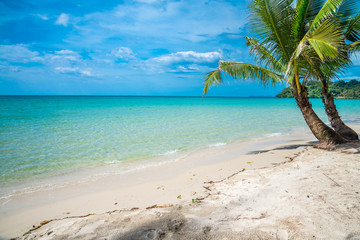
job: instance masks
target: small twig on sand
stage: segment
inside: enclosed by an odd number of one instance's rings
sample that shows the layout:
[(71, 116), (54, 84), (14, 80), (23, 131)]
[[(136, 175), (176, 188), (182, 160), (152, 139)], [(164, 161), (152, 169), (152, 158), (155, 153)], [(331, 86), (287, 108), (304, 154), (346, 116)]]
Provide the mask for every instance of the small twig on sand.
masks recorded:
[(211, 189), (209, 187), (205, 186), (202, 187), (209, 191), (211, 191)]
[(342, 187), (341, 186), (340, 184), (339, 184), (334, 180), (324, 173), (322, 174), (325, 176), (336, 184), (336, 186)]
[(172, 207), (173, 205), (174, 204), (166, 203), (168, 204), (158, 205), (153, 205), (146, 208), (146, 209), (159, 208), (163, 208)]
[(237, 172), (236, 172), (233, 174), (223, 179), (218, 181), (213, 181), (205, 182), (203, 183), (208, 184), (219, 183), (231, 178), (240, 173), (245, 171), (246, 170), (244, 167), (243, 169)]

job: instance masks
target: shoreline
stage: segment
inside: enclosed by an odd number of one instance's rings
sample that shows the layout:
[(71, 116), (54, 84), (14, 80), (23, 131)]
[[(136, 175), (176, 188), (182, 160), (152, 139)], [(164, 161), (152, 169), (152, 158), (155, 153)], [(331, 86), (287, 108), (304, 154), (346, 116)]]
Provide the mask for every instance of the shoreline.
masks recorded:
[[(43, 176), (27, 179), (22, 183), (11, 183), (1, 189), (0, 200), (0, 206), (7, 208), (8, 202), (12, 199), (23, 195), (32, 194), (45, 191), (53, 191), (89, 182), (101, 181), (102, 178), (118, 176), (121, 181), (116, 187), (121, 187), (139, 184), (145, 181), (143, 180), (139, 181), (135, 179), (127, 180), (128, 176), (139, 175), (149, 175), (145, 172), (149, 170), (178, 164), (186, 165), (180, 168), (172, 166), (172, 174), (182, 172), (192, 167), (230, 160), (236, 155), (243, 155), (250, 151), (254, 151), (260, 148), (277, 144), (281, 144), (290, 141), (295, 137), (297, 139), (313, 139), (310, 133), (303, 134), (303, 128), (297, 128), (285, 133), (275, 133), (258, 136), (248, 139), (242, 139), (225, 143), (219, 143), (177, 151), (172, 151), (168, 154), (160, 154), (156, 157), (151, 157), (144, 159), (115, 162), (96, 166), (87, 166), (77, 169), (72, 169), (68, 172), (64, 173), (56, 173), (55, 175)], [(153, 181), (158, 179), (154, 178), (149, 180)], [(163, 178), (170, 178), (165, 176)]]
[[(86, 165), (71, 169), (63, 170), (50, 175), (43, 175), (22, 179), (5, 184), (2, 188), (0, 194), (0, 206), (7, 205), (1, 200), (8, 197), (7, 195), (15, 195), (40, 191), (49, 189), (52, 186), (61, 188), (61, 183), (65, 183), (67, 179), (81, 183), (88, 180), (84, 179), (91, 175), (95, 175), (95, 179), (108, 175), (114, 175), (123, 174), (128, 172), (140, 170), (144, 168), (151, 168), (172, 162), (181, 161), (181, 160), (197, 153), (210, 154), (214, 151), (223, 150), (223, 148), (232, 148), (235, 146), (244, 149), (237, 154), (244, 154), (247, 150), (248, 147), (254, 150), (259, 147), (280, 143), (288, 141), (290, 135), (295, 135), (300, 137), (298, 138), (304, 137), (302, 133), (306, 127), (297, 127), (281, 133), (277, 132), (240, 139), (227, 142), (220, 142), (202, 146), (191, 147), (184, 149), (178, 149), (170, 150), (164, 153), (160, 153), (154, 156), (148, 156), (144, 158), (136, 159), (129, 159), (122, 161), (115, 161), (93, 165)], [(259, 142), (264, 143), (263, 145), (256, 146)], [(33, 182), (37, 182), (36, 186), (33, 185)], [(214, 162), (219, 161), (216, 158)], [(27, 191), (18, 191), (25, 189)]]
[[(20, 236), (28, 230), (46, 220), (75, 218), (89, 214), (102, 214), (111, 211), (120, 211), (126, 209), (139, 208), (139, 212), (151, 206), (169, 206), (193, 204), (193, 199), (202, 199), (210, 193), (204, 186), (204, 182), (215, 183), (236, 175), (245, 169), (246, 172), (267, 169), (268, 171), (294, 158), (299, 154), (305, 152), (305, 148), (313, 144), (313, 139), (311, 135), (305, 134), (303, 135), (274, 137), (260, 141), (258, 139), (251, 142), (229, 144), (224, 146), (220, 146), (202, 151), (196, 151), (180, 161), (169, 162), (156, 167), (141, 169), (125, 176), (127, 184), (121, 180), (125, 180), (118, 175), (111, 175), (63, 189), (30, 194), (18, 198), (9, 203), (12, 207), (8, 205), (6, 210), (2, 208), (0, 220), (0, 237), (11, 237)], [(355, 129), (359, 132), (360, 126), (355, 124)]]

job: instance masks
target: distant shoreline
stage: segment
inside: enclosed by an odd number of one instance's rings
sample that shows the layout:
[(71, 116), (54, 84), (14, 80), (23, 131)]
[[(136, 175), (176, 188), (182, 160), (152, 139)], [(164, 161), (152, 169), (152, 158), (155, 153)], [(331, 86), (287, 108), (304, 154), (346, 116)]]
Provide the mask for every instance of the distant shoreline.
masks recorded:
[[(354, 80), (353, 80), (346, 82), (342, 80), (334, 82), (330, 82), (328, 89), (329, 93), (336, 99), (360, 99), (360, 81)], [(322, 98), (322, 86), (320, 82), (318, 81), (310, 81), (306, 83), (309, 98)], [(293, 98), (292, 89), (289, 87), (283, 89), (280, 93), (275, 96), (278, 98)]]
[[(360, 98), (352, 98), (338, 97), (334, 97), (334, 99), (339, 100), (359, 100)], [(276, 97), (275, 98), (282, 99), (286, 99), (295, 98), (293, 97)], [(322, 99), (322, 97), (309, 97), (309, 99)]]

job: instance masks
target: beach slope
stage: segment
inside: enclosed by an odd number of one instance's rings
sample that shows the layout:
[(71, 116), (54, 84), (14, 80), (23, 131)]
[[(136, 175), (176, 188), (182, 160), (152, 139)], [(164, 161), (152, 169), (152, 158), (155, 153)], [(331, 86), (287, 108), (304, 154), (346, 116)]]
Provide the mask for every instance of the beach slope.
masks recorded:
[[(117, 209), (107, 212), (89, 215), (65, 217), (44, 222), (27, 232), (21, 239), (115, 239), (119, 240), (132, 239), (316, 239), (360, 239), (360, 146), (356, 144), (345, 145), (331, 151), (325, 151), (302, 144), (292, 144), (284, 146), (265, 150), (239, 157), (236, 162), (246, 161), (250, 166), (252, 159), (262, 159), (268, 162), (272, 162), (271, 166), (252, 168), (233, 165), (232, 174), (228, 172), (227, 176), (216, 176), (211, 180), (205, 177), (204, 171), (210, 175), (209, 169), (200, 168), (191, 170), (192, 176), (200, 176), (196, 179), (204, 191), (196, 194), (196, 198), (179, 196), (178, 201), (168, 202), (141, 208)], [(221, 171), (227, 163), (219, 163), (211, 166), (212, 171)], [(284, 160), (277, 163), (272, 160), (279, 158)]]

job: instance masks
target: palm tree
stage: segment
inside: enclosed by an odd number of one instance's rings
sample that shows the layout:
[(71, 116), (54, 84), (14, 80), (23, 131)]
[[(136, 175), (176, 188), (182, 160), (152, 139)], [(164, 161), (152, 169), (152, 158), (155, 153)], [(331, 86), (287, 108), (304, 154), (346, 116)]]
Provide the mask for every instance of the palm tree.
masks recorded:
[[(238, 62), (220, 62), (217, 70), (208, 73), (204, 80), (204, 95), (206, 95), (210, 87), (222, 83), (223, 76), (229, 75), (236, 79), (255, 79), (266, 85), (287, 82), (292, 88), (293, 94), (305, 120), (313, 134), (319, 141), (321, 147), (345, 142), (345, 139), (324, 123), (315, 113), (309, 100), (305, 84), (310, 75), (308, 61), (314, 58), (322, 61), (342, 57), (343, 52), (339, 51), (345, 44), (341, 31), (335, 21), (327, 17), (342, 4), (342, 0), (328, 0), (322, 5), (320, 0), (297, 0), (295, 9), (291, 0), (253, 0), (249, 7), (251, 12), (251, 25), (254, 38), (246, 37), (247, 44), (250, 48), (250, 54), (255, 56), (257, 65)], [(307, 18), (313, 21), (307, 22)]]
[[(330, 123), (336, 132), (344, 138), (350, 140), (359, 140), (358, 135), (355, 131), (348, 126), (342, 121), (340, 116), (337, 110), (333, 97), (329, 91), (329, 84), (334, 76), (333, 74), (329, 73), (326, 74), (327, 71), (323, 70), (323, 71), (319, 70), (320, 73), (317, 74), (320, 81), (322, 85), (322, 96), (323, 96), (322, 100), (324, 104), (326, 114), (327, 114)], [(344, 71), (344, 68), (340, 69)]]
[(341, 119), (336, 108), (334, 101), (334, 99), (329, 91), (329, 84), (333, 78), (337, 77), (337, 74), (343, 72), (351, 63), (350, 57), (352, 52), (356, 50), (356, 46), (360, 39), (360, 15), (353, 11), (356, 1), (346, 1), (336, 9), (331, 17), (338, 23), (343, 33), (343, 37), (348, 44), (344, 45), (342, 50), (343, 52), (343, 58), (337, 59), (327, 59), (324, 61), (317, 61), (312, 58), (309, 62), (310, 70), (312, 70), (314, 76), (319, 79), (322, 85), (322, 91), (324, 107), (330, 123), (336, 132), (346, 139), (351, 140), (359, 140), (358, 135), (355, 131), (346, 125)]

